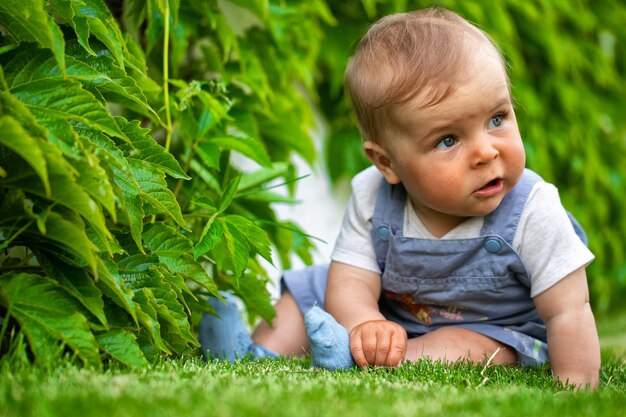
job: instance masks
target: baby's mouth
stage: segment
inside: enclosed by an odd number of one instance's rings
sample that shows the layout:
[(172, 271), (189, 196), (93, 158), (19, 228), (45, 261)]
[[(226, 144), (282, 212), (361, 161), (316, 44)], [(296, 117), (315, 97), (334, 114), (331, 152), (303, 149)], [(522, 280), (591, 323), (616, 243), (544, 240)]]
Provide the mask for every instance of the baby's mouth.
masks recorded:
[(475, 191), (475, 195), (479, 197), (490, 197), (499, 194), (503, 189), (503, 178), (495, 178), (488, 182), (482, 187)]
[(495, 178), (483, 186), (480, 190), (488, 189), (492, 187), (498, 187), (502, 181), (502, 179), (500, 178)]

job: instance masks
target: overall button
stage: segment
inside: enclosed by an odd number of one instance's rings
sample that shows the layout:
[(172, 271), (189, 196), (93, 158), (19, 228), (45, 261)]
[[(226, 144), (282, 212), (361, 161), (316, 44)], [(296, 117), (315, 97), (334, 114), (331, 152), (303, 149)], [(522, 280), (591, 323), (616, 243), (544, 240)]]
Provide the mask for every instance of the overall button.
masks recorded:
[(388, 241), (390, 232), (389, 233), (389, 228), (385, 226), (381, 226), (377, 228), (377, 233), (380, 239), (384, 241)]
[(484, 246), (487, 251), (491, 253), (498, 253), (502, 246), (498, 239), (488, 239), (484, 242)]

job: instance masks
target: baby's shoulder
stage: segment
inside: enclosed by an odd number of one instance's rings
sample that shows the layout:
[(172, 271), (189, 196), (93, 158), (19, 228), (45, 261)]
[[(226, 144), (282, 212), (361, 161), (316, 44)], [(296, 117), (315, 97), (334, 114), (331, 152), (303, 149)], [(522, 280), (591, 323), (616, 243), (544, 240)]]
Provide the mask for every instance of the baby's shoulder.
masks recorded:
[(376, 198), (383, 177), (379, 170), (375, 166), (371, 166), (355, 175), (351, 181), (352, 193), (352, 199), (356, 209), (360, 212), (362, 217), (369, 220), (373, 215)]
[(536, 183), (531, 190), (525, 202), (525, 210), (550, 211), (546, 208), (562, 207), (559, 192), (556, 186), (543, 180)]
[(379, 170), (374, 166), (370, 166), (355, 175), (352, 179), (351, 183), (353, 191), (358, 190), (373, 188), (377, 191), (379, 185), (383, 178), (383, 177)]

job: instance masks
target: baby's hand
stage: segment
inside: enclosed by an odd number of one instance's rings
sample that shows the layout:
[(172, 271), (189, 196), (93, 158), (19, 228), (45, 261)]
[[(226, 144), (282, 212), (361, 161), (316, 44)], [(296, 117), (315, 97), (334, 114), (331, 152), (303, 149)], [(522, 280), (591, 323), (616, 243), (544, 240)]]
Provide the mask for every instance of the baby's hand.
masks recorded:
[(376, 320), (363, 323), (353, 328), (350, 334), (350, 346), (351, 352), (356, 364), (362, 367), (369, 365), (382, 366), (397, 366), (404, 360), (407, 346), (407, 334), (403, 327), (396, 323), (385, 320)]

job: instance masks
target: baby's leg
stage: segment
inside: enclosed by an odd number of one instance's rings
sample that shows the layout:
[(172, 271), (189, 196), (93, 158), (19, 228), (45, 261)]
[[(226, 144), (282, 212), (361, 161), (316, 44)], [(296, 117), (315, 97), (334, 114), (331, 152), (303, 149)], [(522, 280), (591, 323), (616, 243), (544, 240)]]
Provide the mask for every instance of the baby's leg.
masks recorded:
[(202, 348), (203, 354), (208, 358), (227, 360), (233, 362), (248, 355), (254, 358), (276, 357), (276, 354), (255, 343), (252, 339), (249, 332), (242, 319), (235, 297), (229, 293), (221, 292), (225, 302), (211, 296), (208, 301), (218, 315), (204, 314), (199, 326), (199, 338)]
[(199, 338), (204, 353), (209, 352), (210, 357), (223, 359), (233, 362), (240, 358), (247, 356), (254, 358), (275, 357), (279, 355), (286, 356), (300, 356), (308, 351), (309, 345), (304, 324), (304, 318), (292, 295), (285, 291), (275, 306), (276, 314), (272, 326), (262, 321), (252, 336), (243, 322), (241, 317), (241, 313), (232, 295), (228, 293), (222, 293), (227, 303), (222, 302), (215, 298), (210, 298), (209, 302), (213, 307), (218, 315), (217, 317), (209, 314), (205, 314), (200, 324), (200, 331)]
[(293, 296), (287, 291), (285, 291), (275, 306), (276, 313), (271, 326), (266, 322), (262, 321), (255, 330), (252, 336), (255, 343), (262, 346), (271, 351), (283, 356), (292, 357), (304, 355), (309, 349), (309, 344), (304, 324), (304, 318)]
[(502, 364), (514, 364), (518, 359), (516, 351), (504, 344), (484, 335), (468, 329), (449, 326), (451, 327), (443, 327), (421, 336), (409, 340), (405, 360), (415, 361), (421, 358), (427, 358), (431, 360), (442, 360), (449, 363), (468, 359), (476, 363), (485, 363), (497, 351), (491, 363)]

